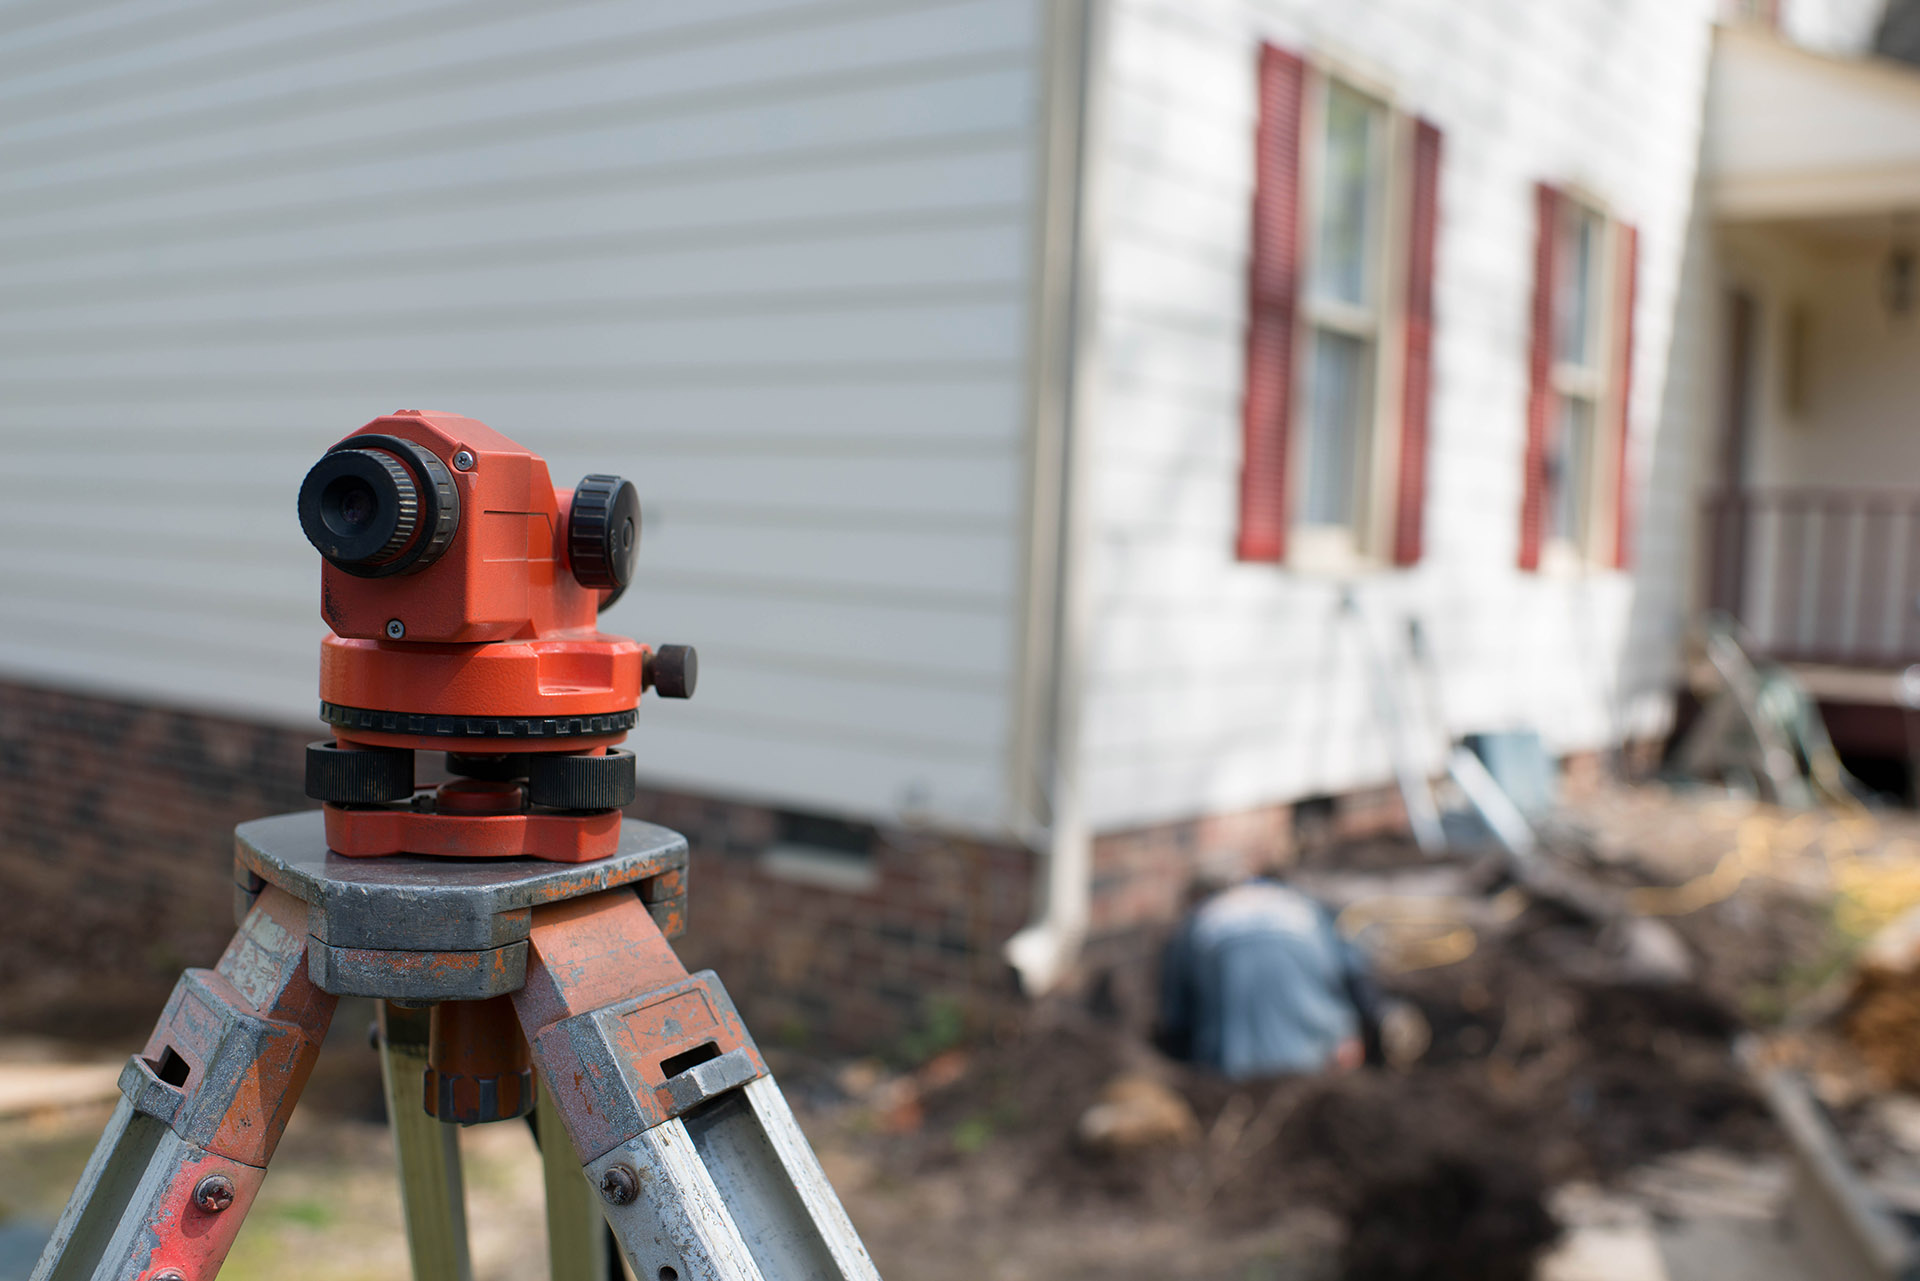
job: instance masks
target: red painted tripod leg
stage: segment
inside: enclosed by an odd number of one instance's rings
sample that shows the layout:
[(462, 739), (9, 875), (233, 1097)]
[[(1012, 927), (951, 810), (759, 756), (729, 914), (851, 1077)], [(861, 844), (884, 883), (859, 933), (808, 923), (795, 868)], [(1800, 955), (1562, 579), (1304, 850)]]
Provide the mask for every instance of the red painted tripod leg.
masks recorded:
[(314, 986), (307, 974), (305, 908), (297, 899), (268, 886), (214, 970), (190, 970), (181, 978), (146, 1048), (130, 1060), (119, 1079), (123, 1096), (33, 1276), (122, 1281), (211, 1281), (225, 1259), (313, 1065), (337, 999)]
[(717, 978), (709, 972), (689, 975), (641, 900), (629, 892), (613, 891), (535, 909), (530, 932), (526, 983), (512, 998), (537, 1064), (547, 1082), (584, 1165), (700, 1101), (686, 1092), (697, 1087), (688, 1070), (712, 1064), (700, 1074), (707, 1085), (734, 1087), (767, 1074), (766, 1065)]

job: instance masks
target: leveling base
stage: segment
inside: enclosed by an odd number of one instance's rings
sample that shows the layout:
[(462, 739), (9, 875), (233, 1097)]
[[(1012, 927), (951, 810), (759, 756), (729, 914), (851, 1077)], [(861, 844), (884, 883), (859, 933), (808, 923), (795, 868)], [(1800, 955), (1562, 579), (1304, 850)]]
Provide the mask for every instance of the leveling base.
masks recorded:
[(743, 1281), (878, 1277), (871, 1261), (716, 976), (688, 973), (667, 944), (684, 917), (685, 839), (663, 828), (626, 819), (615, 855), (591, 864), (344, 858), (328, 853), (318, 812), (244, 823), (236, 832), (239, 930), (215, 969), (185, 973), (147, 1046), (121, 1072), (121, 1100), (33, 1276), (35, 1281), (211, 1281), (257, 1193), (342, 994), (382, 998), (381, 1046), (416, 1278), (453, 1281), (468, 1275), (457, 1146), (449, 1121), (499, 1119), (534, 1111), (547, 1183), (550, 1250), (555, 1281), (605, 1281), (607, 1226), (639, 1281)]

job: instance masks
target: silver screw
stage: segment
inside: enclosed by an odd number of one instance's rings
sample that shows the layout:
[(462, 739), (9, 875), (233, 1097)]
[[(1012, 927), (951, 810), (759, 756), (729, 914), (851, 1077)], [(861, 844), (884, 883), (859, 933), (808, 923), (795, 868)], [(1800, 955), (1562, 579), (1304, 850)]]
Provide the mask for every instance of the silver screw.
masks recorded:
[(458, 451), (453, 455), (452, 462), (456, 469), (464, 472), (472, 469), (475, 464), (475, 457), (470, 451), (463, 449)]
[(406, 630), (402, 621), (396, 618), (388, 621), (385, 628), (385, 633), (389, 639), (398, 640), (403, 638)]
[(638, 1194), (638, 1180), (632, 1168), (623, 1164), (617, 1164), (608, 1168), (601, 1177), (599, 1188), (604, 1199), (615, 1206), (623, 1206), (631, 1203)]
[(236, 1193), (233, 1183), (225, 1175), (209, 1175), (198, 1182), (193, 1194), (195, 1203), (202, 1211), (219, 1214), (232, 1206)]

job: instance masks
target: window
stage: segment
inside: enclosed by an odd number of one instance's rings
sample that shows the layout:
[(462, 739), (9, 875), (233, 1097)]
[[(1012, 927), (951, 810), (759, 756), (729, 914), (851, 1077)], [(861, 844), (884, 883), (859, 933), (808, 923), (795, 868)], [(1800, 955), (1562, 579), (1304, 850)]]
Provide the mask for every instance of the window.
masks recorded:
[(1624, 564), (1626, 522), (1624, 477), (1637, 238), (1632, 228), (1609, 219), (1590, 203), (1543, 184), (1537, 189), (1539, 236), (1536, 252), (1526, 468), (1520, 555), (1522, 569), (1568, 569), (1595, 563)]
[(1370, 459), (1381, 322), (1382, 229), (1386, 170), (1387, 112), (1382, 105), (1334, 80), (1326, 80), (1317, 151), (1318, 170), (1312, 222), (1309, 281), (1305, 297), (1308, 355), (1298, 474), (1301, 486), (1295, 508), (1299, 525), (1342, 533), (1351, 541), (1362, 532), (1368, 511), (1366, 475)]
[(1598, 423), (1606, 385), (1600, 336), (1603, 331), (1603, 219), (1574, 201), (1561, 201), (1556, 240), (1555, 348), (1552, 381), (1558, 405), (1557, 421), (1547, 460), (1548, 539), (1583, 554), (1589, 543), (1597, 468), (1594, 456)]
[(1430, 123), (1400, 115), (1380, 98), (1271, 45), (1261, 49), (1243, 413), (1244, 433), (1237, 554), (1240, 559), (1343, 571), (1380, 563), (1415, 564), (1422, 545), (1440, 131)]
[(759, 868), (773, 878), (851, 893), (867, 893), (878, 884), (879, 874), (875, 852), (877, 836), (873, 826), (813, 814), (779, 811), (775, 840), (760, 853)]

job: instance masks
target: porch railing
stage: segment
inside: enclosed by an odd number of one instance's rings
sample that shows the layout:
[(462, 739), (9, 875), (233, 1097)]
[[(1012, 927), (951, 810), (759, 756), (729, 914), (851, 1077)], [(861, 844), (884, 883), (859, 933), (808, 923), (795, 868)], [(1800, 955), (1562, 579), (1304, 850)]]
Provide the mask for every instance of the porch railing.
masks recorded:
[(1920, 661), (1920, 492), (1773, 489), (1714, 494), (1705, 502), (1705, 589), (1707, 606), (1731, 613), (1745, 625), (1762, 653), (1781, 660), (1895, 668)]

